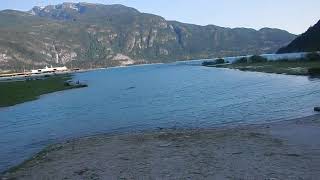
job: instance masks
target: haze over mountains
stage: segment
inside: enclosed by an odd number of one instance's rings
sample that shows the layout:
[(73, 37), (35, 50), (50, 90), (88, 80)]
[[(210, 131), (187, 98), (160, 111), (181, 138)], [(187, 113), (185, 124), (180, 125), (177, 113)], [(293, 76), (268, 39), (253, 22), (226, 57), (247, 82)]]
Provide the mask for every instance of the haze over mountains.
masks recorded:
[(121, 5), (108, 5), (84, 3), (64, 3), (57, 5), (52, 5), (44, 7), (35, 7), (27, 12), (8, 10), (0, 11), (0, 69), (5, 70), (9, 69), (18, 71), (24, 68), (28, 69), (50, 65), (65, 65), (84, 68), (126, 65), (144, 63), (170, 62), (180, 60), (194, 59), (253, 54), (274, 53), (280, 48), (290, 43), (296, 36), (283, 30), (266, 28), (259, 30), (240, 28), (225, 28), (212, 25), (201, 26), (173, 21), (168, 21), (159, 16), (139, 12), (135, 9)]

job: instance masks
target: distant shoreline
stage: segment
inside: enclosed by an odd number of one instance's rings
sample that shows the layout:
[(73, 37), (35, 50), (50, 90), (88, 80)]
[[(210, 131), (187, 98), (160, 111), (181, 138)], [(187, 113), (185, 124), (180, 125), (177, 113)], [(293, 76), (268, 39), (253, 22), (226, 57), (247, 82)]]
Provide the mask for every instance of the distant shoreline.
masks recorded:
[(243, 57), (233, 60), (235, 61), (229, 61), (221, 58), (213, 61), (206, 61), (202, 63), (203, 66), (210, 67), (222, 68), (237, 69), (242, 71), (246, 71), (259, 72), (281, 74), (292, 75), (296, 75), (316, 77), (320, 76), (320, 55), (318, 52), (308, 53), (303, 56), (294, 58), (290, 58), (280, 57), (283, 59), (271, 60), (263, 56), (254, 55), (247, 57)]
[[(242, 71), (247, 72), (245, 71), (252, 72), (258, 72), (276, 74), (292, 75), (303, 76), (312, 76), (316, 77), (320, 75), (320, 73), (314, 74), (310, 74), (310, 72), (308, 72), (308, 65), (298, 64), (294, 64), (291, 62), (269, 62), (267, 63), (262, 63), (244, 64), (238, 63), (240, 64), (235, 64), (215, 65), (206, 65), (206, 67), (222, 68), (233, 69)], [(320, 63), (316, 62), (314, 65), (315, 69), (320, 69)], [(289, 66), (292, 65), (292, 67)]]
[(44, 179), (61, 179), (66, 178), (77, 179), (94, 177), (99, 178), (155, 178), (204, 178), (256, 178), (261, 179), (272, 178), (281, 179), (289, 177), (307, 179), (312, 179), (320, 176), (320, 170), (316, 168), (320, 163), (320, 144), (316, 137), (320, 137), (320, 113), (312, 116), (272, 123), (256, 125), (245, 125), (234, 127), (224, 127), (208, 129), (176, 130), (163, 130), (139, 133), (116, 134), (112, 135), (108, 134), (81, 138), (49, 146), (29, 160), (16, 167), (9, 170), (4, 174), (3, 178)]

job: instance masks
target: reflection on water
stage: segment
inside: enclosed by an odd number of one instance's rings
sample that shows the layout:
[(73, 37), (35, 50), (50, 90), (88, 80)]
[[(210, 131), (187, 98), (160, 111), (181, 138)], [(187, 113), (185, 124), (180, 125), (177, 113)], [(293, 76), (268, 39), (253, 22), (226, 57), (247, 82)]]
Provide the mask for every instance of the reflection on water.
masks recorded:
[(280, 75), (238, 71), (234, 70), (209, 68), (176, 63), (178, 64), (154, 65), (120, 68), (113, 68), (91, 72), (77, 74), (75, 78), (88, 83), (89, 87), (85, 88), (59, 92), (43, 96), (41, 99), (7, 108), (0, 109), (0, 171), (18, 163), (35, 153), (48, 144), (69, 138), (73, 138), (100, 133), (113, 132), (122, 132), (158, 128), (187, 128), (212, 127), (220, 124), (237, 123), (260, 123), (304, 116), (313, 114), (313, 107), (320, 104), (320, 79), (310, 79), (306, 77)]

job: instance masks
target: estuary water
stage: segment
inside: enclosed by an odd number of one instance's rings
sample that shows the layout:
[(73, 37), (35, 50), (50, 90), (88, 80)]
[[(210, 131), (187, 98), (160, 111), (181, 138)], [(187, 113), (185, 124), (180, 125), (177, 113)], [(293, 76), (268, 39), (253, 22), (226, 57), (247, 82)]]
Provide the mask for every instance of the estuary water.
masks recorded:
[(208, 128), (223, 125), (229, 125), (262, 123), (306, 116), (314, 114), (313, 107), (320, 105), (320, 80), (306, 77), (248, 72), (243, 72), (235, 70), (210, 68), (193, 64), (179, 63), (165, 64), (138, 66), (122, 68), (112, 68), (76, 74), (74, 79), (87, 83), (90, 87), (53, 93), (46, 95), (35, 101), (28, 102), (11, 107), (0, 108), (0, 172), (19, 163), (33, 155), (49, 144), (54, 143), (68, 139), (103, 133), (128, 132), (164, 128)]

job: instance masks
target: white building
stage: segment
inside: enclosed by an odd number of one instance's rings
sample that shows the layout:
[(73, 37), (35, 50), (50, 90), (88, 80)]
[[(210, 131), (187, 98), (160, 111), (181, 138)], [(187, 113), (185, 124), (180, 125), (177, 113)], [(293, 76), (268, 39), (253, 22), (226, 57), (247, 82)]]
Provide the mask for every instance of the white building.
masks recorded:
[(53, 67), (51, 66), (50, 68), (46, 66), (44, 69), (41, 69), (31, 70), (31, 73), (34, 74), (49, 73), (60, 72), (67, 71), (68, 69), (66, 66), (62, 67)]

